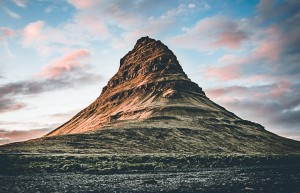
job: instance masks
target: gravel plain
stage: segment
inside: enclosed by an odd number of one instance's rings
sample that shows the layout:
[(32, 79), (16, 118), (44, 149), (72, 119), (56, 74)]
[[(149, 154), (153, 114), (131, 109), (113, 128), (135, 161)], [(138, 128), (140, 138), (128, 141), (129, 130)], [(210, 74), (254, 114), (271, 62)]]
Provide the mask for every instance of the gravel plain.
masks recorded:
[(33, 174), (11, 175), (0, 175), (0, 192), (5, 193), (20, 193), (41, 193), (54, 192), (58, 193), (73, 192), (164, 192), (269, 192), (300, 193), (300, 168), (291, 166), (274, 166), (270, 167), (262, 166), (260, 167), (246, 167), (224, 168), (208, 168), (192, 172), (165, 172), (149, 173), (127, 174), (117, 174), (103, 175), (80, 173), (47, 173)]

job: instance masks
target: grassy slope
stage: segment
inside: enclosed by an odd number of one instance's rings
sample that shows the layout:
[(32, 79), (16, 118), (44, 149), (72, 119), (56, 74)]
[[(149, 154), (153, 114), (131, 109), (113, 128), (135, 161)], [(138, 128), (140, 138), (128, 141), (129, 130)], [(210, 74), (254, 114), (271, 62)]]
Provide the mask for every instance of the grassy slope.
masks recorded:
[[(207, 167), (222, 167), (251, 166), (290, 165), (293, 167), (300, 167), (299, 142), (280, 137), (264, 130), (260, 130), (240, 127), (238, 128), (232, 127), (228, 128), (217, 124), (212, 128), (166, 128), (148, 127), (152, 124), (147, 124), (148, 128), (140, 128), (142, 125), (134, 123), (124, 124), (121, 128), (115, 129), (106, 129), (92, 133), (58, 136), (32, 140), (25, 142), (9, 144), (0, 147), (0, 173), (9, 174), (17, 173), (72, 172), (95, 173), (104, 174), (134, 172), (177, 171), (186, 171), (197, 170)], [(169, 125), (160, 120), (159, 125), (168, 127)], [(177, 125), (184, 125), (184, 123), (173, 123)], [(126, 125), (130, 128), (123, 128)]]
[(92, 133), (58, 136), (32, 140), (25, 142), (9, 144), (0, 147), (0, 152), (9, 153), (64, 153), (87, 154), (134, 154), (157, 153), (184, 153), (208, 155), (209, 154), (287, 154), (300, 152), (300, 142), (287, 139), (276, 135), (266, 131), (261, 131), (256, 129), (230, 128), (220, 128), (216, 127), (212, 129), (198, 128), (157, 128), (153, 127), (143, 128), (132, 128), (133, 126), (129, 128), (107, 129)]
[(95, 154), (21, 154), (0, 154), (0, 168), (1, 174), (15, 174), (38, 173), (68, 172), (105, 174), (120, 173), (151, 172), (155, 172), (166, 171), (170, 172), (187, 171), (196, 171), (202, 168), (217, 167), (270, 167), (287, 166), (300, 168), (300, 155), (271, 155), (267, 156), (259, 155), (207, 155), (205, 156), (197, 154), (193, 155), (179, 154), (122, 154), (115, 155)]

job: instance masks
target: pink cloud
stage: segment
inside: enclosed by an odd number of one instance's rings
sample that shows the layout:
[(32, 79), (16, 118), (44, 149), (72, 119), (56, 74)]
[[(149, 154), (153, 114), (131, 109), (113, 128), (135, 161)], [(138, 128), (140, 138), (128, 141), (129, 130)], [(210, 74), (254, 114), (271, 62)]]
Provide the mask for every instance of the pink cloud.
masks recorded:
[(54, 78), (59, 77), (67, 72), (76, 70), (81, 69), (83, 69), (85, 65), (83, 62), (85, 62), (87, 58), (90, 54), (89, 51), (85, 50), (77, 50), (54, 62), (46, 66), (42, 71), (38, 73), (38, 76), (41, 77)]
[(2, 145), (8, 143), (23, 141), (36, 138), (41, 137), (49, 132), (52, 129), (36, 129), (34, 130), (28, 130), (24, 131), (18, 130), (9, 131), (5, 130), (0, 130), (0, 145)]
[(109, 31), (105, 24), (104, 24), (99, 16), (91, 14), (80, 14), (76, 16), (75, 21), (78, 26), (85, 26), (85, 30), (86, 30), (92, 34), (96, 37), (98, 37), (105, 38), (109, 36)]
[(215, 16), (213, 17), (209, 17), (201, 20), (194, 26), (190, 29), (186, 30), (186, 33), (172, 38), (172, 42), (179, 46), (179, 47), (197, 49), (203, 51), (209, 51), (214, 50), (220, 48), (239, 49), (244, 41), (248, 39), (248, 35), (246, 31), (242, 28), (240, 22), (225, 17), (219, 16)]
[[(224, 81), (229, 81), (243, 78), (253, 82), (256, 78), (264, 79), (269, 78), (268, 75), (258, 76), (260, 75), (252, 75), (246, 72), (245, 72), (248, 76), (246, 77), (241, 75), (242, 71), (245, 66), (249, 66), (255, 63), (266, 63), (270, 65), (274, 65), (279, 59), (283, 49), (282, 42), (283, 37), (279, 30), (275, 27), (272, 26), (262, 30), (263, 31), (258, 32), (259, 36), (255, 43), (255, 48), (249, 51), (248, 55), (241, 55), (227, 54), (221, 57), (218, 61), (218, 66), (207, 67), (204, 71), (205, 75), (209, 77)], [(218, 43), (221, 44), (228, 40), (227, 45), (228, 47), (231, 43), (232, 48), (239, 45), (237, 44), (233, 43), (237, 41), (230, 41), (231, 36), (227, 37), (225, 34), (226, 37), (222, 37)]]
[(8, 28), (2, 27), (0, 27), (0, 41), (4, 40), (5, 38), (10, 37), (14, 35), (14, 31)]
[(290, 91), (291, 91), (291, 85), (292, 85), (290, 81), (288, 80), (282, 80), (272, 86), (269, 92), (265, 94), (259, 96), (262, 97), (266, 98), (270, 97), (274, 99), (277, 98), (279, 99), (283, 97), (284, 94)]
[(102, 21), (100, 17), (97, 17), (92, 14), (84, 13), (80, 13), (75, 16), (72, 21), (66, 23), (57, 28), (47, 25), (42, 21), (38, 21), (28, 24), (22, 31), (22, 42), (24, 47), (31, 47), (35, 49), (40, 56), (50, 56), (54, 53), (61, 53), (66, 51), (64, 50), (72, 50), (72, 47), (85, 47), (89, 46), (92, 41), (102, 40), (109, 37), (109, 32), (107, 27)]
[(240, 66), (235, 64), (231, 64), (233, 65), (227, 65), (219, 67), (207, 67), (205, 68), (203, 73), (204, 73), (206, 77), (211, 78), (218, 79), (224, 81), (228, 81), (233, 79), (237, 79), (241, 77), (240, 70)]
[(219, 101), (220, 102), (228, 102), (227, 98), (228, 99), (232, 99), (230, 101), (235, 100), (233, 99), (248, 100), (259, 101), (263, 101), (265, 102), (270, 100), (277, 101), (285, 100), (285, 96), (288, 92), (290, 94), (292, 90), (291, 89), (292, 83), (288, 80), (278, 80), (277, 82), (258, 86), (233, 86), (222, 88), (215, 88), (209, 89), (206, 91), (207, 95)]
[(281, 54), (281, 49), (277, 42), (268, 41), (264, 41), (266, 42), (262, 42), (255, 50), (254, 53), (256, 57), (260, 58), (264, 58), (268, 59), (272, 61), (277, 61), (279, 58), (280, 52)]
[(282, 44), (282, 40), (283, 38), (279, 30), (275, 27), (271, 26), (264, 30), (263, 31), (263, 37), (259, 42), (258, 40), (258, 45), (253, 52), (253, 54), (252, 54), (254, 58), (264, 58), (269, 60), (273, 62), (277, 61), (279, 58), (283, 48)]
[(29, 45), (35, 42), (41, 41), (42, 40), (46, 38), (44, 36), (43, 38), (42, 30), (44, 26), (44, 22), (42, 21), (38, 21), (29, 24), (24, 28), (23, 33), (23, 40), (24, 44), (28, 46)]
[(219, 34), (219, 39), (213, 43), (211, 44), (217, 47), (227, 47), (231, 49), (239, 49), (242, 43), (242, 41), (246, 39), (247, 38), (246, 34), (240, 31), (232, 32), (226, 31)]
[(83, 9), (90, 8), (94, 6), (101, 1), (95, 0), (68, 0), (69, 3), (78, 9)]

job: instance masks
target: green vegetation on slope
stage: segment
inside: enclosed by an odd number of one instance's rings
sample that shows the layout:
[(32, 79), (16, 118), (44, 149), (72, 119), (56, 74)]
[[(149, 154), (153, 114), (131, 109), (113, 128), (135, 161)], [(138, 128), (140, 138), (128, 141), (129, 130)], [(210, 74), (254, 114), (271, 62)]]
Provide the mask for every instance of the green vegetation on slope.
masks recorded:
[(175, 154), (144, 154), (112, 155), (103, 155), (61, 154), (0, 154), (0, 170), (2, 174), (14, 174), (37, 173), (69, 172), (84, 173), (106, 174), (121, 173), (150, 172), (156, 172), (165, 171), (169, 172), (188, 171), (196, 171), (202, 168), (217, 167), (221, 167), (260, 166), (284, 166), (289, 165), (295, 167), (300, 167), (300, 155), (271, 155), (267, 156), (259, 155), (211, 155), (207, 156), (199, 155)]

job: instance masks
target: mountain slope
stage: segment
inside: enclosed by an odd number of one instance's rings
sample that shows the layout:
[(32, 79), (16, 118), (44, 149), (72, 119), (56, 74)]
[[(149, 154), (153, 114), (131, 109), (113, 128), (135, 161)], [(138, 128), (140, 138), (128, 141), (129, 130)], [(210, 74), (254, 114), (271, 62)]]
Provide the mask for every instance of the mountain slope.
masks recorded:
[(147, 37), (139, 39), (133, 49), (121, 59), (119, 71), (114, 75), (103, 89), (101, 95), (90, 105), (64, 124), (42, 138), (21, 143), (11, 144), (1, 147), (0, 151), (29, 152), (107, 153), (200, 153), (207, 154), (224, 153), (228, 154), (232, 153), (253, 154), (259, 153), (266, 154), (300, 153), (300, 142), (281, 137), (267, 131), (259, 124), (242, 119), (210, 100), (198, 85), (190, 80), (184, 72), (173, 52), (160, 42)]
[[(150, 38), (145, 37), (138, 40), (133, 50), (121, 59), (119, 71), (114, 75), (103, 90), (100, 96), (90, 105), (79, 113), (65, 124), (48, 134), (47, 136), (52, 136), (66, 134), (83, 133), (89, 131), (96, 130), (108, 125), (112, 126), (122, 124), (127, 121), (134, 120), (142, 121), (148, 119), (169, 119), (170, 126), (178, 127), (179, 122), (186, 122), (187, 125), (202, 126), (208, 124), (222, 124), (226, 125), (245, 124), (249, 127), (253, 127), (257, 129), (263, 129), (263, 127), (255, 123), (244, 121), (232, 113), (208, 99), (200, 87), (189, 79), (182, 69), (176, 57), (169, 48), (160, 42)], [(158, 124), (155, 120), (151, 125)]]

